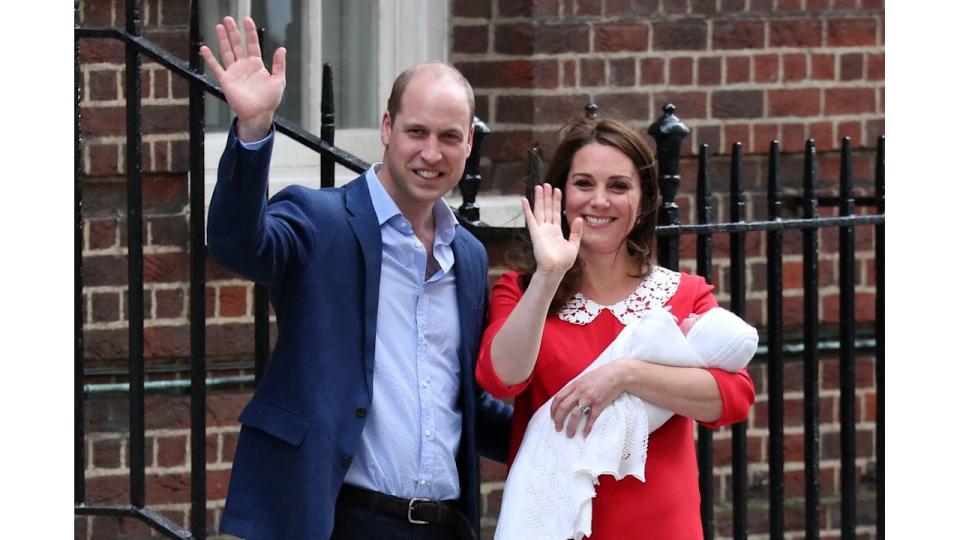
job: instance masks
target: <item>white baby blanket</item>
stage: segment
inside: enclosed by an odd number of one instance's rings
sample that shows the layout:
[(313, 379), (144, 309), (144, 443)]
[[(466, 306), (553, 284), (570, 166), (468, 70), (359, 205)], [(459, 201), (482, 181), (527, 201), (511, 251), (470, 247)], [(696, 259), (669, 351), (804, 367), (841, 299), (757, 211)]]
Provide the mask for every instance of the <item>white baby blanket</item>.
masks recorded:
[[(569, 439), (564, 431), (558, 433), (550, 416), (552, 398), (542, 405), (531, 418), (505, 484), (495, 539), (523, 539), (564, 540), (571, 538), (579, 540), (591, 533), (592, 501), (599, 475), (610, 474), (619, 480), (630, 474), (644, 482), (648, 435), (666, 422), (674, 413), (648, 403), (633, 395), (624, 393), (599, 414), (587, 439), (581, 434), (586, 420), (582, 419), (574, 437)], [(685, 367), (713, 367), (733, 372), (744, 368), (756, 352), (759, 338), (755, 329), (727, 310), (715, 308), (702, 315), (685, 337), (671, 314), (664, 308), (653, 308), (643, 314), (642, 318), (627, 325), (601, 355), (569, 384), (591, 371), (615, 359), (633, 357), (660, 364)]]

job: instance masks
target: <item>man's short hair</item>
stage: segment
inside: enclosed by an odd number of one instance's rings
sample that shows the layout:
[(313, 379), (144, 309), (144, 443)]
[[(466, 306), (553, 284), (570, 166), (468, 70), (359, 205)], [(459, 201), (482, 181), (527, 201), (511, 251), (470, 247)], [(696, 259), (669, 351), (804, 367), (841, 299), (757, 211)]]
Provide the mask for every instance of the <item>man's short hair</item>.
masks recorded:
[(470, 114), (470, 121), (472, 122), (475, 110), (475, 99), (473, 89), (469, 82), (458, 69), (441, 62), (429, 62), (416, 65), (406, 69), (395, 79), (387, 104), (387, 110), (392, 121), (400, 111), (402, 98), (408, 85), (415, 75), (423, 71), (431, 71), (440, 78), (450, 77), (463, 87)]

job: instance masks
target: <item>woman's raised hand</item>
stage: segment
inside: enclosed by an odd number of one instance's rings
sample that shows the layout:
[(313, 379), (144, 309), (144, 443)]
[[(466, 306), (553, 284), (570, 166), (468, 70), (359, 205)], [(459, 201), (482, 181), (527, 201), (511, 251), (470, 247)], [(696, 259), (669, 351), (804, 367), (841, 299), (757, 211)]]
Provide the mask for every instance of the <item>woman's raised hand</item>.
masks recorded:
[(534, 187), (534, 206), (532, 210), (528, 201), (524, 197), (522, 204), (533, 247), (537, 267), (536, 271), (562, 275), (573, 266), (578, 253), (582, 234), (583, 221), (580, 217), (571, 222), (569, 239), (564, 238), (561, 228), (562, 191), (547, 183)]
[(237, 135), (242, 141), (251, 142), (261, 139), (269, 133), (274, 114), (280, 103), (285, 85), (285, 48), (281, 47), (274, 52), (272, 66), (273, 74), (266, 69), (262, 60), (255, 23), (251, 17), (245, 17), (243, 21), (246, 45), (242, 43), (240, 30), (232, 17), (225, 17), (222, 24), (217, 24), (215, 30), (223, 62), (222, 67), (207, 46), (201, 46), (200, 52), (208, 68), (217, 80), (230, 107), (237, 115)]

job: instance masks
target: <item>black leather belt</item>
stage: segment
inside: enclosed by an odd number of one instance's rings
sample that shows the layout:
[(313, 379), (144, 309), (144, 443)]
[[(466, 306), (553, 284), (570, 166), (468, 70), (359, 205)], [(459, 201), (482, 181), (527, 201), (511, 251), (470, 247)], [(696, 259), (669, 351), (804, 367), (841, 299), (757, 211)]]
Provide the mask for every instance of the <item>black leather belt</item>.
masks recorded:
[(478, 538), (476, 533), (465, 516), (452, 505), (453, 501), (440, 501), (424, 498), (416, 498), (408, 499), (385, 494), (347, 484), (343, 484), (338, 496), (338, 502), (361, 506), (408, 522), (415, 525), (436, 524), (443, 524), (448, 526), (463, 540), (474, 540)]

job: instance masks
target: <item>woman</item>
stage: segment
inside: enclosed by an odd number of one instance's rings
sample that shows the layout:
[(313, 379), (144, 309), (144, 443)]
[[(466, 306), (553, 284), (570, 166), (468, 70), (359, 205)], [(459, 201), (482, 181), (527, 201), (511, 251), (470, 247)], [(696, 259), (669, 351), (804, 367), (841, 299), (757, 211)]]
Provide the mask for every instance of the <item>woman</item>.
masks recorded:
[(531, 262), (519, 272), (507, 272), (492, 289), (490, 322), (483, 339), (476, 372), (479, 385), (499, 398), (516, 397), (509, 458), (512, 463), (531, 415), (555, 393), (551, 414), (557, 429), (572, 437), (582, 416), (587, 416), (583, 435), (588, 436), (594, 420), (623, 391), (678, 414), (649, 436), (645, 483), (629, 476), (620, 481), (601, 475), (593, 503), (591, 539), (648, 538), (701, 539), (700, 504), (692, 419), (711, 429), (745, 419), (754, 400), (754, 385), (745, 370), (733, 373), (712, 369), (670, 367), (632, 358), (618, 359), (590, 372), (564, 388), (613, 341), (626, 324), (641, 317), (650, 307), (666, 306), (679, 322), (718, 306), (709, 286), (701, 277), (670, 271), (654, 265), (651, 258), (659, 196), (653, 155), (633, 129), (611, 119), (583, 119), (569, 127), (546, 173), (547, 183), (534, 189), (532, 210), (527, 200), (522, 201), (532, 245)]

